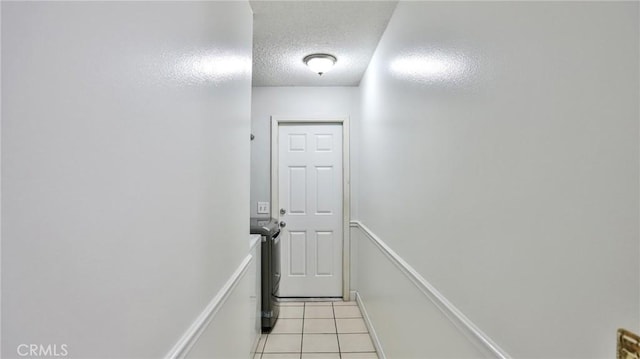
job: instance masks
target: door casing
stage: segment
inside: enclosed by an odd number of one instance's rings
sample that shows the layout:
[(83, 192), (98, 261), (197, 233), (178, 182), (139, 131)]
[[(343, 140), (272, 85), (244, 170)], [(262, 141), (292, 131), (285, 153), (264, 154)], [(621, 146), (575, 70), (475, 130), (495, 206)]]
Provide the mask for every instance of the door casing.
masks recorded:
[(281, 123), (306, 125), (313, 124), (341, 124), (342, 128), (343, 144), (343, 156), (342, 161), (343, 177), (342, 181), (343, 197), (342, 203), (343, 209), (342, 228), (343, 232), (342, 265), (342, 294), (343, 300), (350, 301), (350, 235), (349, 231), (350, 213), (350, 183), (349, 119), (348, 117), (326, 118), (287, 118), (271, 116), (271, 212), (272, 216), (279, 216), (279, 164), (278, 156), (279, 134), (279, 127)]

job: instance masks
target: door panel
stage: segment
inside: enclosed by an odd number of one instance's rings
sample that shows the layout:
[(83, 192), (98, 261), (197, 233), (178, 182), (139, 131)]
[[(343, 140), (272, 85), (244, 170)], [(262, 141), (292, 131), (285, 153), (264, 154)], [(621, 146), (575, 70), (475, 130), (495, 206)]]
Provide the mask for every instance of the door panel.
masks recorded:
[[(288, 235), (289, 241), (289, 253), (290, 263), (288, 275), (299, 276), (306, 276), (306, 250), (307, 236), (305, 231), (289, 231)], [(285, 251), (287, 246), (285, 244)]]
[(306, 167), (298, 166), (289, 166), (289, 200), (288, 211), (293, 214), (299, 214), (304, 215), (307, 207), (307, 199), (306, 195), (307, 191), (307, 178), (306, 174), (307, 170)]
[(317, 204), (315, 210), (317, 215), (321, 214), (332, 215), (332, 208), (336, 205), (332, 201), (332, 191), (335, 190), (334, 185), (333, 167), (319, 166), (316, 169), (316, 192)]
[(292, 152), (304, 152), (306, 149), (306, 134), (299, 134), (293, 133), (295, 134), (290, 134), (288, 135), (289, 141), (289, 151)]
[(342, 296), (342, 250), (343, 232), (342, 183), (343, 175), (342, 152), (342, 124), (280, 124), (278, 130), (279, 143), (278, 147), (279, 207), (287, 211), (285, 215), (280, 215), (280, 220), (286, 222), (286, 226), (282, 229), (282, 266), (283, 270), (280, 287), (280, 297), (307, 297)]
[(333, 253), (334, 245), (333, 232), (327, 231), (317, 231), (316, 234), (316, 242), (317, 246), (316, 251), (316, 274), (319, 276), (323, 275), (325, 276), (329, 276), (333, 275)]

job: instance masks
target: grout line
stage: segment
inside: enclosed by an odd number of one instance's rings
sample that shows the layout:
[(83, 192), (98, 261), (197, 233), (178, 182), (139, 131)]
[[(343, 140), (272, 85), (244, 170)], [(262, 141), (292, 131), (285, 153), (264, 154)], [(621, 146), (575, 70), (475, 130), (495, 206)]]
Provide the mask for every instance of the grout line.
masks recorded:
[(339, 358), (342, 359), (342, 354), (340, 346), (340, 342), (338, 334), (337, 323), (335, 312), (335, 307), (332, 302), (331, 306), (333, 314), (334, 324), (336, 331), (336, 338), (338, 345), (338, 350)]
[(302, 359), (303, 348), (304, 330), (304, 323), (306, 315), (306, 303), (303, 303), (303, 315), (302, 320), (301, 335), (300, 354), (300, 359)]

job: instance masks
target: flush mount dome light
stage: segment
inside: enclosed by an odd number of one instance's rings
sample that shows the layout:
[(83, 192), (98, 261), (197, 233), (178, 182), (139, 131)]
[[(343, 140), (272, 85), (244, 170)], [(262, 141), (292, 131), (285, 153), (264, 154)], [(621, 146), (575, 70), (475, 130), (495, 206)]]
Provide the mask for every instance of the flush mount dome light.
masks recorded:
[(305, 57), (303, 61), (313, 72), (317, 73), (321, 76), (324, 73), (328, 71), (333, 67), (337, 60), (334, 56), (327, 54), (312, 54)]

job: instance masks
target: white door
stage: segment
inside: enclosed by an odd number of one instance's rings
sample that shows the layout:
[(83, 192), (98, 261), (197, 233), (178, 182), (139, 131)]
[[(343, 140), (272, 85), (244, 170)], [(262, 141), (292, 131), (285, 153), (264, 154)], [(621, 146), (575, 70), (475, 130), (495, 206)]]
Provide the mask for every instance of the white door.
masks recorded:
[(342, 124), (293, 124), (281, 123), (278, 127), (279, 148), (278, 157), (278, 204), (281, 209), (276, 215), (286, 224), (281, 233), (282, 242), (281, 251), (282, 267), (279, 296), (284, 297), (342, 297), (342, 252), (343, 230), (342, 185), (343, 181), (342, 146)]

